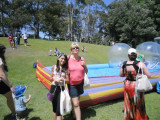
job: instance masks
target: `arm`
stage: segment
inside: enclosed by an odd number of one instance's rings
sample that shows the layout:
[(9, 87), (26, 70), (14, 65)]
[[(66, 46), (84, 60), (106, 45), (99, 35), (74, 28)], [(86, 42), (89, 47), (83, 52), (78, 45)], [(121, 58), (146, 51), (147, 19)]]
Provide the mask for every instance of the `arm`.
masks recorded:
[(151, 78), (151, 75), (146, 66), (143, 62), (142, 64), (143, 72), (148, 78)]
[(87, 75), (88, 72), (88, 69), (85, 63), (84, 68), (85, 71)]
[(66, 78), (61, 77), (59, 80), (60, 81), (65, 81), (65, 83), (69, 84), (69, 74), (66, 74)]
[(55, 81), (53, 79), (53, 71), (51, 71), (51, 75), (50, 80), (51, 82)]
[(53, 82), (54, 81), (53, 77), (55, 76), (53, 74), (54, 70), (54, 66), (55, 68), (54, 64), (51, 69), (51, 74), (50, 81)]
[(29, 93), (29, 98), (28, 98), (26, 102), (25, 100), (25, 104), (27, 104), (31, 99), (31, 95)]
[(125, 76), (123, 72), (123, 68), (121, 66), (120, 73), (120, 77), (124, 77)]
[(85, 73), (87, 74), (88, 73), (88, 69), (84, 59), (85, 58), (81, 58), (81, 64), (84, 68)]
[(61, 81), (63, 81), (63, 78), (62, 77), (60, 78), (55, 77), (53, 73), (54, 73), (54, 69), (56, 69), (54, 67), (56, 66), (52, 66), (51, 70), (51, 74), (50, 81), (53, 82), (54, 80), (55, 84), (57, 84)]

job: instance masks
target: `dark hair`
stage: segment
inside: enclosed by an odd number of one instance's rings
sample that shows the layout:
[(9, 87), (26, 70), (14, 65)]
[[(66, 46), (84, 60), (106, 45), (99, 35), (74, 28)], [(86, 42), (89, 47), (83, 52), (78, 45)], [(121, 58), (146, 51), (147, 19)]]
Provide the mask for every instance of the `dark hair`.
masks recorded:
[(7, 65), (4, 54), (5, 54), (6, 47), (4, 45), (0, 44), (0, 58), (1, 58), (4, 65), (4, 69), (7, 73), (8, 72), (8, 68)]
[[(62, 68), (62, 72), (66, 72), (68, 68), (68, 62), (67, 55), (65, 53), (61, 53), (58, 57), (59, 58), (63, 56), (65, 57), (65, 64), (63, 64)], [(57, 59), (56, 70), (58, 73), (60, 71), (59, 60), (60, 59)]]
[(131, 53), (131, 55), (128, 55), (129, 59), (132, 61), (136, 60), (137, 56), (137, 54), (135, 53)]

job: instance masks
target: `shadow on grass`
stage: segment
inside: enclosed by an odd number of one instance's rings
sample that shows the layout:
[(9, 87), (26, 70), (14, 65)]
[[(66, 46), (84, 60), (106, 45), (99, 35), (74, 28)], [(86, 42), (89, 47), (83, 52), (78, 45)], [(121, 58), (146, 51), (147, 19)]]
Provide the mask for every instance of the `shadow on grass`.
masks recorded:
[[(118, 98), (118, 99), (107, 101), (96, 105), (90, 106), (86, 108), (81, 108), (82, 120), (84, 120), (88, 118), (91, 118), (96, 116), (96, 112), (95, 109), (102, 107), (107, 107), (105, 106), (111, 105), (116, 103), (121, 102), (125, 99), (123, 98)], [(69, 114), (67, 114), (63, 116), (64, 120), (73, 120), (73, 118), (70, 112)], [(122, 111), (123, 113), (123, 108)]]
[[(94, 109), (90, 108), (83, 108), (82, 110), (81, 108), (82, 120), (86, 120), (84, 119), (92, 117), (96, 116), (96, 113)], [(65, 120), (73, 120), (73, 118), (71, 114), (71, 113), (64, 115), (63, 118)]]
[[(3, 120), (12, 120), (12, 116), (13, 115), (9, 114), (5, 116)], [(33, 109), (31, 108), (29, 108), (27, 113), (27, 117), (32, 110), (33, 112)], [(39, 119), (31, 119), (34, 120), (41, 120)]]
[(31, 117), (33, 118), (29, 119), (30, 120), (41, 120), (40, 117)]
[(101, 103), (96, 105), (90, 106), (88, 107), (96, 109), (98, 108), (107, 106), (112, 105), (116, 103), (118, 103), (124, 101), (124, 98), (116, 98), (118, 99), (111, 100), (104, 102)]

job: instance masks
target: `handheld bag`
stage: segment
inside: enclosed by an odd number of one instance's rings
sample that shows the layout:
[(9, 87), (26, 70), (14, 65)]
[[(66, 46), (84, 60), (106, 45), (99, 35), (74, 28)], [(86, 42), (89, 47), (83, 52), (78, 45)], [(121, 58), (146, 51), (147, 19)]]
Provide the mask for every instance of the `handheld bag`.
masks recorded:
[(62, 86), (59, 87), (61, 87), (60, 98), (60, 114), (63, 115), (66, 113), (71, 112), (72, 108), (71, 99), (69, 95), (68, 91), (65, 86), (65, 82), (64, 85), (64, 91), (62, 90)]
[(83, 87), (85, 88), (89, 88), (90, 86), (90, 82), (88, 77), (86, 73), (85, 72), (84, 79), (84, 83)]
[[(153, 89), (152, 85), (149, 80), (147, 76), (143, 74), (142, 63), (140, 62), (138, 73), (136, 77), (136, 85), (135, 89), (139, 92), (144, 92), (149, 91)], [(142, 72), (142, 74), (139, 74), (140, 68)]]
[(47, 93), (47, 98), (49, 101), (53, 101), (53, 100), (55, 93), (57, 86), (52, 94), (50, 91)]
[[(88, 77), (86, 73), (84, 73), (84, 83), (83, 88), (89, 88), (90, 86), (90, 82)], [(81, 57), (81, 61), (84, 61), (82, 59)]]

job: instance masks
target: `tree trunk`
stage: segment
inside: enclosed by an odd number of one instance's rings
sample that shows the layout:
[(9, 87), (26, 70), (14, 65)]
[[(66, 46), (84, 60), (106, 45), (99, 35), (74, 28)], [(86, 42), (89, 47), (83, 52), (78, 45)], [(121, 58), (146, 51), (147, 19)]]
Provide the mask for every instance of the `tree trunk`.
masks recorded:
[(73, 41), (73, 33), (72, 29), (73, 25), (73, 19), (72, 21), (73, 17), (73, 8), (71, 8), (71, 41)]
[(37, 23), (36, 34), (36, 38), (39, 38), (39, 23)]
[[(3, 18), (4, 18), (3, 14), (3, 10), (1, 12), (1, 23), (2, 33), (3, 37), (5, 37), (5, 33), (3, 23)], [(1, 8), (3, 9), (3, 0), (1, 0)]]

